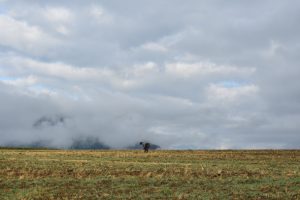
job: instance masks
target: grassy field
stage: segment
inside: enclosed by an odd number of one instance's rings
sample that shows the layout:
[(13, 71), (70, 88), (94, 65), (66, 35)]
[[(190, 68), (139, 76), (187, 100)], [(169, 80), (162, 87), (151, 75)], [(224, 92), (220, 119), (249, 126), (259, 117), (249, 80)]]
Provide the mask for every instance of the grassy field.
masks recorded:
[(124, 199), (300, 199), (300, 151), (291, 151), (285, 150), (275, 151), (271, 150), (235, 151), (152, 151), (147, 154), (140, 151), (119, 150), (91, 151), (8, 149), (0, 149), (0, 199)]

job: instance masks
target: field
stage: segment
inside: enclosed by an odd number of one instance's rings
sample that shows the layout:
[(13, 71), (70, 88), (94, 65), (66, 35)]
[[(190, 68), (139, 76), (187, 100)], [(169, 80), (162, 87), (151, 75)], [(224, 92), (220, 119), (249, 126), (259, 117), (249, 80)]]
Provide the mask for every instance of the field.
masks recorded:
[(147, 154), (137, 150), (116, 150), (90, 151), (15, 149), (0, 149), (0, 199), (106, 199), (300, 199), (300, 151), (284, 150), (214, 151), (152, 151)]

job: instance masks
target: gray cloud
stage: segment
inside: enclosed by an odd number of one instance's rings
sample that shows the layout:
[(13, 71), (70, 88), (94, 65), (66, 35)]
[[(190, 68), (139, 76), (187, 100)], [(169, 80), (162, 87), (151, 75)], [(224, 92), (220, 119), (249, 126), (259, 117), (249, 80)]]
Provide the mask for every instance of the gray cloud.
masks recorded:
[(40, 118), (34, 122), (33, 127), (38, 128), (40, 128), (46, 126), (54, 126), (63, 125), (67, 119), (63, 116), (55, 115), (57, 116), (44, 116)]
[(300, 115), (299, 70), (300, 46), (298, 22), (300, 18), (299, 10), (300, 4), (293, 1), (190, 1), (184, 4), (180, 1), (107, 1), (29, 1), (23, 2), (13, 1), (1, 1), (0, 20), (0, 145), (11, 143), (28, 143), (36, 141), (49, 141), (51, 146), (66, 147), (78, 138), (86, 137), (97, 138), (102, 142), (116, 148), (132, 145), (141, 140), (148, 140), (165, 148), (299, 148), (297, 141), (300, 139), (298, 122)]

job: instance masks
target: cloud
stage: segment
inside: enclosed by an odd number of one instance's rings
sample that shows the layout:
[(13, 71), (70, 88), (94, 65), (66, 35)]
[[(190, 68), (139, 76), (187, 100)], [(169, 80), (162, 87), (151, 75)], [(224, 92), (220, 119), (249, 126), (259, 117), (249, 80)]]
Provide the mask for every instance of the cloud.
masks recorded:
[(1, 70), (8, 74), (20, 76), (21, 75), (26, 75), (31, 73), (35, 74), (39, 76), (55, 78), (62, 78), (70, 81), (72, 80), (76, 81), (77, 80), (98, 79), (110, 75), (111, 73), (109, 69), (100, 69), (88, 67), (78, 67), (59, 62), (45, 62), (29, 58), (18, 56), (12, 55), (14, 56), (9, 55), (0, 59), (0, 64), (9, 66), (10, 68), (5, 69)]
[(49, 21), (50, 21), (58, 23), (68, 23), (72, 21), (73, 21), (73, 15), (70, 10), (67, 9), (62, 7), (46, 7), (44, 13), (45, 18)]
[[(142, 2), (135, 0), (126, 2), (112, 1), (35, 1), (31, 0), (24, 2), (12, 0), (0, 2), (4, 5), (0, 15), (0, 146), (13, 141), (17, 143), (40, 141), (49, 141), (52, 146), (64, 147), (71, 144), (74, 139), (82, 137), (98, 138), (101, 142), (116, 148), (131, 145), (141, 140), (146, 140), (167, 148), (299, 148), (295, 141), (299, 140), (299, 128), (297, 124), (300, 114), (299, 73), (300, 47), (298, 22), (300, 18), (299, 3), (278, 0), (261, 2), (193, 1), (183, 4), (178, 0), (161, 2), (151, 1)], [(41, 127), (36, 129), (33, 125), (40, 119)], [(58, 116), (68, 116), (61, 124)]]
[(0, 26), (1, 30), (0, 37), (0, 44), (8, 47), (15, 48), (16, 50), (33, 52), (33, 54), (39, 54), (45, 51), (52, 46), (58, 41), (42, 31), (39, 27), (30, 25), (24, 21), (19, 21), (12, 18), (4, 15), (0, 15)]
[(88, 10), (90, 11), (88, 11), (91, 17), (95, 20), (96, 20), (97, 23), (102, 24), (106, 24), (113, 23), (113, 16), (102, 7), (103, 6), (97, 5), (94, 4), (93, 6), (92, 4)]
[(249, 75), (255, 72), (255, 68), (245, 68), (229, 66), (219, 66), (213, 63), (205, 62), (201, 63), (171, 63), (166, 65), (166, 72), (168, 73), (187, 78), (194, 76), (204, 76), (217, 74), (224, 75), (231, 75), (233, 74), (238, 76)]
[(44, 116), (40, 118), (35, 122), (34, 121), (33, 127), (36, 128), (40, 128), (46, 126), (55, 126), (60, 125), (65, 123), (65, 117), (57, 115), (58, 116), (49, 116), (51, 117)]
[(1, 80), (3, 83), (7, 84), (21, 87), (34, 85), (37, 81), (37, 79), (35, 77), (31, 76), (23, 78), (8, 78), (2, 77), (3, 80)]
[(241, 101), (238, 99), (243, 98), (248, 98), (254, 95), (257, 95), (259, 89), (257, 86), (253, 85), (246, 85), (238, 87), (230, 88), (218, 85), (212, 84), (207, 89), (207, 96), (210, 101), (219, 101), (220, 103), (229, 102), (237, 102)]
[(162, 45), (158, 44), (159, 43), (150, 42), (149, 43), (143, 44), (142, 47), (143, 49), (156, 52), (161, 52), (163, 53), (168, 51), (168, 49)]

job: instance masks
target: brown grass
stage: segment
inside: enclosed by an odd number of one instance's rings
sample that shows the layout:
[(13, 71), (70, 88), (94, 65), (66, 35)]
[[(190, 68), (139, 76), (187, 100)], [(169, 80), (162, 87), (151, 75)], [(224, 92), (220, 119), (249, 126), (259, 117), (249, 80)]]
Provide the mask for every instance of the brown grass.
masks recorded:
[(140, 151), (114, 151), (110, 150), (100, 151), (85, 151), (6, 149), (0, 149), (0, 199), (300, 199), (300, 151), (277, 150), (227, 151), (153, 151), (147, 154)]

